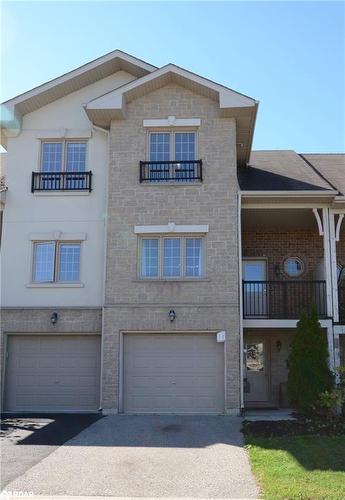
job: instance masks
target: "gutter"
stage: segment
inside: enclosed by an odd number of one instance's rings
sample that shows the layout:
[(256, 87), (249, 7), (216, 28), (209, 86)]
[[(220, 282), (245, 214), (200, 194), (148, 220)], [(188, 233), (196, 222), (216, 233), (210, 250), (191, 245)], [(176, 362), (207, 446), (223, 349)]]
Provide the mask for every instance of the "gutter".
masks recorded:
[(240, 409), (242, 414), (244, 410), (244, 381), (243, 377), (244, 373), (243, 360), (244, 347), (243, 330), (243, 312), (242, 289), (242, 241), (241, 218), (241, 194), (239, 191), (238, 196), (238, 277), (239, 281), (238, 285), (239, 293), (239, 324), (240, 346), (240, 354), (239, 358), (240, 366)]
[(109, 130), (103, 128), (95, 125), (92, 122), (92, 127), (96, 130), (103, 133), (107, 135), (107, 156), (105, 178), (105, 209), (104, 232), (104, 247), (103, 280), (103, 289), (102, 293), (103, 297), (102, 310), (102, 321), (101, 344), (101, 355), (100, 378), (100, 404), (99, 411), (103, 410), (102, 398), (103, 390), (102, 392), (104, 368), (103, 364), (104, 338), (103, 334), (104, 328), (104, 309), (106, 290), (106, 276), (107, 254), (107, 246), (108, 224), (108, 218), (107, 214), (108, 206), (108, 185), (110, 162), (110, 134)]
[(311, 191), (307, 190), (293, 191), (281, 191), (275, 190), (277, 191), (263, 190), (252, 190), (248, 191), (240, 191), (240, 195), (248, 197), (272, 197), (276, 196), (291, 197), (297, 197), (301, 196), (312, 197), (316, 195), (324, 197), (333, 197), (337, 195), (339, 191), (331, 190), (315, 190)]

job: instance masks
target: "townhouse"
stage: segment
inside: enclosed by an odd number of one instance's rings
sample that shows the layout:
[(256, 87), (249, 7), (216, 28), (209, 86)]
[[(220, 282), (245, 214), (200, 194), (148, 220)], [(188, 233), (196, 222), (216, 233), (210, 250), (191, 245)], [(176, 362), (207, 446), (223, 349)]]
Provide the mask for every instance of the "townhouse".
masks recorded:
[(345, 194), (344, 155), (299, 155), (292, 151), (251, 151), (258, 105), (256, 100), (171, 64), (158, 68), (117, 50), (2, 104), (2, 144), (6, 150), (5, 185), (1, 188), (2, 230), (2, 408), (6, 411), (101, 411), (105, 413), (167, 413), (238, 414), (246, 407), (286, 407), (287, 357), (299, 314), (315, 303), (329, 347), (331, 367), (338, 366), (345, 349), (345, 293), (342, 279), (345, 262)]

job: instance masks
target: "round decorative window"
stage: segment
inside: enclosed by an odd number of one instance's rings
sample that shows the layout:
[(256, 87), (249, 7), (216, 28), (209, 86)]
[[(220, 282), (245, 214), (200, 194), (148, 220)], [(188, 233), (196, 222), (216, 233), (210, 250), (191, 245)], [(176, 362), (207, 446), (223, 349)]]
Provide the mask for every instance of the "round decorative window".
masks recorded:
[(288, 276), (292, 277), (296, 277), (300, 276), (303, 272), (304, 268), (303, 263), (300, 259), (293, 257), (289, 258), (287, 258), (284, 262), (284, 271)]

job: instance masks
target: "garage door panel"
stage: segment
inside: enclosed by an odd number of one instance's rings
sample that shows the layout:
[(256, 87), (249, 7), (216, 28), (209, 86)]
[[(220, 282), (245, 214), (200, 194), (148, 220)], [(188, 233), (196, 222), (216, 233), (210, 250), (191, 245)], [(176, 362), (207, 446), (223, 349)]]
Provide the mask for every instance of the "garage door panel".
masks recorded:
[(6, 388), (5, 407), (7, 411), (93, 411), (98, 409), (99, 399), (100, 337), (95, 335), (75, 335), (71, 336), (31, 335), (21, 336), (17, 335), (8, 337), (8, 357), (6, 369)]
[(124, 334), (124, 411), (131, 413), (151, 412), (156, 413), (222, 413), (224, 409), (224, 351), (223, 344), (216, 343), (216, 334)]

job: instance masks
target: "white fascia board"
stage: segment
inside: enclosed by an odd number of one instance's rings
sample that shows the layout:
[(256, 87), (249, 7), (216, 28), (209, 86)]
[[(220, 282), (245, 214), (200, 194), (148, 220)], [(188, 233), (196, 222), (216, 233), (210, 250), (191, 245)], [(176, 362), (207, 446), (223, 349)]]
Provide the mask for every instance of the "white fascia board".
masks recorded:
[(216, 92), (218, 91), (220, 107), (240, 107), (257, 106), (257, 101), (256, 100), (204, 78), (172, 64), (169, 64), (136, 80), (132, 81), (113, 91), (100, 97), (89, 101), (86, 107), (88, 109), (99, 109), (99, 107), (104, 107), (106, 102), (110, 108), (114, 108), (114, 100), (118, 101), (119, 96), (125, 96), (126, 93), (167, 73), (172, 73), (192, 81), (195, 83), (208, 88)]
[(260, 190), (256, 191), (252, 190), (250, 191), (240, 191), (240, 195), (247, 197), (259, 197), (257, 196), (263, 197), (268, 196), (266, 197), (282, 196), (286, 197), (313, 196), (317, 195), (318, 196), (325, 196), (323, 197), (335, 196), (338, 192), (334, 190), (326, 190), (328, 191), (320, 190), (316, 190), (308, 191), (310, 190), (290, 191), (264, 191)]
[(180, 233), (209, 233), (209, 225), (178, 225), (174, 223), (169, 223), (166, 225), (147, 225), (135, 226), (134, 231), (135, 234), (157, 234)]
[[(271, 320), (267, 319), (243, 319), (243, 327), (246, 328), (256, 329), (265, 328), (296, 328), (297, 324), (299, 320), (295, 320), (281, 319), (282, 320), (275, 319)], [(319, 322), (322, 328), (329, 328), (332, 324), (332, 320), (328, 319), (320, 319)]]
[(117, 50), (109, 53), (79, 67), (58, 77), (32, 89), (9, 100), (2, 104), (10, 103), (15, 105), (29, 98), (34, 97), (56, 86), (96, 68), (102, 64), (117, 58), (125, 61), (151, 72), (155, 72), (158, 68), (138, 59), (117, 49)]
[(83, 241), (87, 239), (87, 233), (67, 233), (56, 231), (57, 232), (41, 233), (29, 233), (29, 240), (34, 241)]
[(175, 116), (170, 116), (166, 119), (147, 119), (143, 120), (143, 127), (149, 127), (153, 128), (158, 127), (199, 127), (201, 124), (201, 118), (181, 119), (173, 117)]

